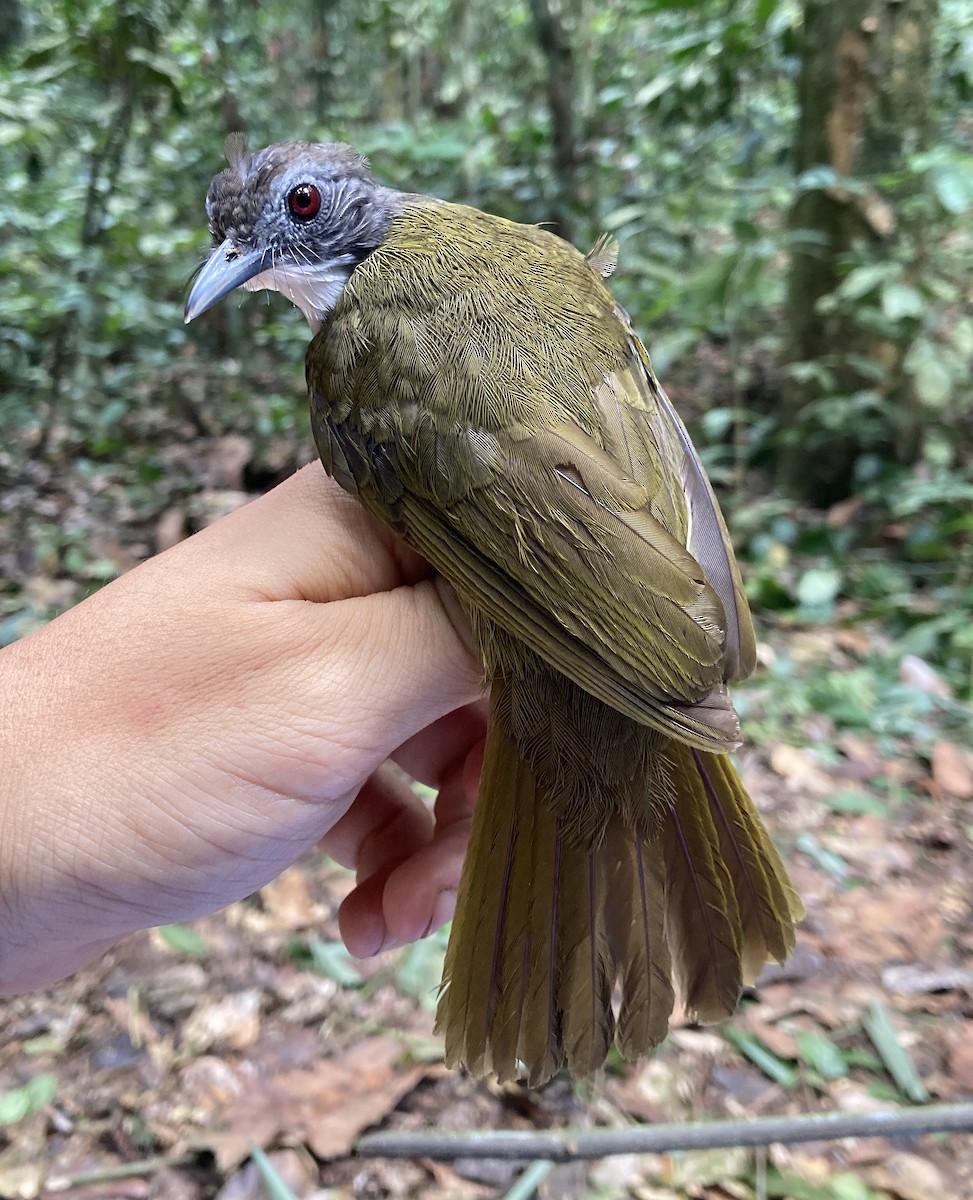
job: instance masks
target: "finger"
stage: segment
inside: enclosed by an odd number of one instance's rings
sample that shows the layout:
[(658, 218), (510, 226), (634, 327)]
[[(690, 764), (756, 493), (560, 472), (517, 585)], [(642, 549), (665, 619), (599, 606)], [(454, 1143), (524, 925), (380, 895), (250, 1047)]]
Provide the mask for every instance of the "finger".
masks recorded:
[[(236, 693), (247, 719), (234, 733), (245, 740), (246, 756), (252, 763), (259, 754), (262, 777), (268, 785), (311, 802), (326, 795), (354, 794), (379, 766), (426, 727), (476, 699), (481, 689), (481, 668), (440, 603), (432, 580), (383, 594), (329, 604), (257, 605), (252, 624), (241, 621), (233, 633), (242, 643), (235, 655), (258, 665), (266, 662), (263, 646), (274, 658), (259, 670), (251, 670), (242, 682), (245, 694)], [(272, 740), (255, 745), (254, 712), (267, 715), (263, 733)], [(228, 733), (225, 703), (218, 714), (224, 739)], [(259, 610), (277, 610), (266, 615), (267, 629)]]
[(439, 789), (458, 762), (466, 758), (470, 750), (485, 734), (487, 706), (486, 700), (482, 699), (447, 714), (408, 740), (392, 754), (392, 759), (412, 778), (432, 788)]
[(339, 912), (339, 929), (349, 951), (362, 957), (419, 939), (452, 917), (468, 838), (480, 751), (477, 745), (444, 782), (436, 806), (436, 828), (432, 839), (420, 846), (402, 862), (392, 858), (377, 872), (353, 890), (343, 903)]
[(445, 783), (437, 803), (437, 822), (432, 840), (390, 872), (382, 894), (382, 910), (391, 940), (405, 944), (428, 934), (452, 918), (472, 821), (472, 812), (462, 767)]
[(195, 555), (200, 587), (210, 586), (217, 592), (227, 587), (247, 597), (266, 600), (301, 599), (324, 602), (375, 593), (431, 576), (429, 565), (395, 537), (325, 473), (319, 462), (306, 466), (265, 495), (257, 498), (178, 546), (179, 556)]
[(341, 865), (355, 870), (359, 883), (372, 876), (385, 865), (401, 861), (432, 839), (433, 816), (412, 790), (399, 770), (390, 764), (384, 764), (365, 784), (350, 809), (320, 841), (319, 847)]
[(381, 903), (387, 877), (402, 861), (420, 850), (431, 839), (433, 828), (432, 816), (409, 786), (399, 770), (386, 763), (364, 786), (351, 810), (320, 843), (321, 848), (344, 865), (356, 869), (357, 885), (338, 909), (339, 931), (349, 951), (359, 957), (367, 957), (392, 946)]

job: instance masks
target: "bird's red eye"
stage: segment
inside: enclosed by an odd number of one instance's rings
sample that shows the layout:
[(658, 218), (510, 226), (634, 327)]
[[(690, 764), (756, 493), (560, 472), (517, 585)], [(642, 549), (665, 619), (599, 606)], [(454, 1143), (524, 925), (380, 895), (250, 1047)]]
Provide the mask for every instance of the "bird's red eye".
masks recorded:
[(308, 183), (300, 183), (288, 194), (288, 206), (292, 215), (302, 220), (308, 220), (315, 216), (320, 209), (321, 197), (319, 190), (315, 185)]

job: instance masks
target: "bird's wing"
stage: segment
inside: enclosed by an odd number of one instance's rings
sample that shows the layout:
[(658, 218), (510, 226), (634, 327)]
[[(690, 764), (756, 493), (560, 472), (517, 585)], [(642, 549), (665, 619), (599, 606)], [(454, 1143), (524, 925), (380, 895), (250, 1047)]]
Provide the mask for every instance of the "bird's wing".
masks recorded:
[(356, 269), (328, 326), (311, 345), (307, 362), (316, 438), (325, 465), (451, 581), (473, 610), (519, 637), (541, 657), (598, 698), (635, 719), (713, 751), (737, 742), (738, 724), (725, 692), (726, 679), (745, 672), (753, 652), (748, 612), (719, 510), (684, 428), (656, 382), (644, 350), (592, 264), (550, 233), (440, 202), (418, 200), (391, 228), (385, 244)]
[(392, 440), (377, 442), (332, 420), (319, 398), (314, 405), (319, 448), (335, 474), (449, 579), (473, 608), (524, 641), (547, 662), (616, 710), (707, 749), (726, 750), (738, 741), (739, 726), (724, 689), (725, 617), (722, 598), (686, 545), (692, 531), (681, 479), (684, 445), (653, 399), (652, 380), (636, 360), (629, 371), (614, 374), (595, 389), (594, 402), (603, 445), (571, 421), (560, 421), (520, 438), (421, 418)]

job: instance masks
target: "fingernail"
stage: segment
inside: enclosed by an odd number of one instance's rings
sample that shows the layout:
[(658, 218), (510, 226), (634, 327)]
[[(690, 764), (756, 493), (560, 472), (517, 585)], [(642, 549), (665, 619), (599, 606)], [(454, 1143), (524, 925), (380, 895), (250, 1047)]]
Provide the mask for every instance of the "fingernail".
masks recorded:
[(439, 893), (434, 903), (432, 915), (423, 936), (428, 935), (452, 919), (455, 913), (457, 898), (457, 894), (454, 890), (448, 889)]

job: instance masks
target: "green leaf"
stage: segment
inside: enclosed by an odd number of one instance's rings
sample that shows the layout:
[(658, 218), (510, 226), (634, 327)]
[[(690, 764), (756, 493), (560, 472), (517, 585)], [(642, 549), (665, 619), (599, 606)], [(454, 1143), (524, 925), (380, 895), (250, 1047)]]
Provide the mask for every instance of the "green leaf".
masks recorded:
[(888, 280), (883, 284), (881, 296), (882, 308), (886, 317), (894, 321), (909, 317), (921, 316), (926, 306), (922, 296), (914, 287), (897, 280)]
[(849, 872), (848, 866), (844, 859), (837, 854), (821, 846), (814, 836), (805, 832), (798, 836), (795, 844), (797, 849), (808, 856), (819, 867), (837, 881), (843, 882), (847, 879)]
[(877, 1001), (873, 1001), (863, 1019), (863, 1027), (900, 1091), (912, 1102), (920, 1104), (927, 1102), (929, 1095), (908, 1053), (901, 1043), (885, 1006)]
[(914, 381), (917, 393), (921, 401), (930, 408), (941, 409), (949, 402), (953, 391), (953, 377), (945, 364), (941, 360), (929, 365)]
[(816, 567), (809, 569), (802, 574), (797, 585), (797, 598), (801, 607), (807, 609), (831, 608), (838, 593), (842, 579), (840, 571), (833, 567)]
[(679, 76), (679, 72), (672, 70), (661, 72), (649, 83), (639, 90), (634, 97), (634, 104), (636, 108), (647, 107), (677, 83)]
[(55, 1076), (49, 1073), (41, 1073), (31, 1079), (26, 1086), (30, 1097), (33, 1110), (38, 1110), (51, 1102), (56, 1092), (57, 1080)]
[(950, 165), (934, 169), (931, 174), (934, 191), (942, 207), (948, 212), (955, 215), (966, 212), (973, 201), (973, 168), (968, 166)]
[(833, 1176), (824, 1184), (818, 1184), (790, 1172), (781, 1172), (772, 1167), (767, 1173), (765, 1194), (775, 1200), (876, 1200), (876, 1194), (856, 1176), (846, 1173)]
[(790, 1089), (796, 1086), (798, 1079), (796, 1071), (774, 1053), (755, 1036), (732, 1025), (728, 1025), (723, 1028), (723, 1033), (727, 1040), (766, 1075), (784, 1089)]
[(956, 349), (964, 359), (973, 359), (973, 317), (963, 316), (956, 320), (953, 328), (952, 337), (953, 343)]
[(626, 225), (639, 221), (645, 221), (650, 211), (645, 204), (633, 203), (624, 206), (609, 213), (601, 223), (607, 232), (614, 232)]
[(833, 1177), (830, 1181), (831, 1194), (834, 1200), (875, 1200), (875, 1192), (867, 1186), (859, 1176), (848, 1173), (842, 1173)]
[(831, 1080), (847, 1076), (848, 1070), (843, 1054), (837, 1045), (823, 1033), (811, 1030), (798, 1033), (796, 1039), (801, 1058), (825, 1080)]
[(191, 927), (177, 924), (159, 926), (157, 932), (164, 942), (173, 950), (188, 957), (205, 957), (209, 952), (209, 945), (199, 932)]
[(396, 969), (396, 979), (399, 990), (405, 994), (417, 998), (426, 1008), (435, 1009), (438, 998), (438, 992), (442, 976), (447, 937), (446, 930), (439, 930), (436, 934), (423, 939), (404, 949), (400, 955)]
[(953, 392), (953, 377), (943, 359), (941, 348), (929, 339), (922, 337), (915, 340), (907, 353), (903, 362), (903, 369), (912, 376), (915, 389), (920, 400), (929, 408), (940, 410), (949, 402)]
[(874, 263), (858, 267), (849, 272), (842, 281), (837, 290), (837, 294), (847, 299), (858, 299), (875, 290), (897, 272), (897, 266), (889, 263)]
[(848, 789), (830, 794), (821, 798), (823, 804), (832, 812), (844, 815), (859, 815), (872, 814), (883, 816), (887, 814), (886, 806), (875, 797), (865, 792)]
[(651, 359), (655, 370), (660, 378), (666, 375), (671, 365), (682, 358), (700, 339), (700, 332), (690, 327), (673, 330), (654, 339), (651, 346)]
[(55, 1076), (49, 1073), (39, 1073), (23, 1086), (0, 1093), (0, 1125), (13, 1124), (42, 1109), (52, 1101), (56, 1092), (57, 1080)]
[(357, 988), (363, 985), (364, 980), (352, 957), (341, 942), (326, 942), (316, 935), (311, 935), (307, 943), (313, 965), (318, 973), (331, 979), (343, 988)]
[(0, 1093), (0, 1125), (13, 1124), (18, 1122), (28, 1115), (30, 1111), (30, 1098), (26, 1086)]
[(761, 28), (765, 26), (775, 11), (778, 5), (778, 0), (756, 0), (754, 12), (755, 23)]

